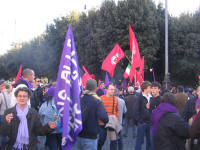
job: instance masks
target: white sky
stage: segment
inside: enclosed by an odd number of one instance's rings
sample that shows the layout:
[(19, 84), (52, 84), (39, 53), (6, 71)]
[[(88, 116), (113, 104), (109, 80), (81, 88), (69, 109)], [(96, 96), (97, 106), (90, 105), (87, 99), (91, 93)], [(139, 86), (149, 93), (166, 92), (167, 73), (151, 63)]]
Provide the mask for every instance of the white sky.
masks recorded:
[[(103, 0), (0, 0), (0, 55), (5, 53), (9, 48), (10, 50), (12, 42), (19, 42), (28, 41), (44, 32), (46, 28), (46, 25), (52, 22), (54, 18), (64, 16), (73, 10), (78, 11), (82, 11), (86, 3), (88, 9), (99, 6)], [(168, 0), (168, 5), (169, 13), (176, 16), (183, 12), (193, 12), (199, 8), (200, 4), (200, 0)], [(165, 1), (163, 0), (155, 0), (156, 3)]]

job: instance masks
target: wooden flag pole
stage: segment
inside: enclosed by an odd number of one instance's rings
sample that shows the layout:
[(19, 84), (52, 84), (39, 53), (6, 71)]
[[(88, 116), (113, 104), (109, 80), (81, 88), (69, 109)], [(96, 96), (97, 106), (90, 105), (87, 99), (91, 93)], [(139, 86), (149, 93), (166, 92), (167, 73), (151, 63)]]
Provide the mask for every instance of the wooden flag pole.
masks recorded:
[(125, 55), (125, 56), (131, 65), (131, 62), (126, 54)]

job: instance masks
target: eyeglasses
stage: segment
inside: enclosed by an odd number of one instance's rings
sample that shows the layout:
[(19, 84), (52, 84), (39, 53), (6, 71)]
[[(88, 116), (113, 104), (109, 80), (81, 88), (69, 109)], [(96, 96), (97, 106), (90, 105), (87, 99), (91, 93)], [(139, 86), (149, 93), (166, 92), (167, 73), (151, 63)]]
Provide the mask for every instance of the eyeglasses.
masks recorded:
[(40, 82), (40, 80), (36, 80), (36, 82)]

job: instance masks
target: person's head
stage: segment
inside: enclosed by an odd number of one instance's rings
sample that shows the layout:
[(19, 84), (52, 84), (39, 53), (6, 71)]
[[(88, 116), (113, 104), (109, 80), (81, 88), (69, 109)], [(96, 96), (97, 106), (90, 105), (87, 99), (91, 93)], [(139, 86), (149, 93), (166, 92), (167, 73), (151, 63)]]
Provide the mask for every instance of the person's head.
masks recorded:
[(6, 90), (6, 87), (5, 80), (1, 79), (3, 80), (0, 80), (0, 92), (4, 90), (5, 88)]
[(54, 86), (50, 86), (52, 87), (48, 88), (47, 92), (45, 93), (43, 98), (45, 102), (46, 101), (47, 102), (47, 106), (49, 102), (52, 101), (52, 100), (55, 95), (55, 87)]
[(179, 93), (183, 93), (184, 91), (184, 87), (181, 85), (180, 84), (177, 88), (177, 92)]
[(175, 94), (173, 94), (169, 92), (166, 93), (165, 92), (162, 98), (162, 102), (168, 103), (174, 106), (176, 105), (176, 99), (174, 95)]
[(128, 93), (130, 94), (134, 94), (134, 87), (130, 86), (128, 88)]
[(12, 91), (12, 86), (10, 82), (5, 82), (5, 87), (8, 93), (11, 93)]
[(156, 97), (160, 95), (160, 91), (161, 87), (160, 83), (156, 82), (153, 82), (151, 86), (151, 91), (153, 96)]
[(32, 83), (34, 83), (35, 74), (33, 70), (29, 69), (24, 69), (22, 75), (24, 79)]
[(123, 94), (127, 95), (125, 94), (127, 94), (127, 90), (125, 89), (123, 89)]
[(196, 110), (200, 110), (200, 99), (197, 99), (196, 102), (196, 107), (195, 105)]
[(144, 81), (141, 86), (141, 89), (143, 93), (148, 94), (151, 92), (151, 83), (148, 81)]
[(123, 89), (121, 88), (118, 90), (120, 91), (120, 95), (124, 94), (123, 93)]
[(25, 106), (27, 103), (31, 95), (31, 91), (26, 87), (19, 87), (19, 89), (18, 87), (14, 93), (15, 96), (17, 100), (17, 104), (20, 106)]
[(36, 87), (40, 85), (40, 78), (36, 77), (35, 79), (34, 86)]
[(95, 92), (97, 87), (97, 83), (96, 80), (92, 79), (88, 79), (86, 83), (86, 88), (85, 86), (86, 90), (93, 91)]
[(99, 84), (99, 87), (103, 89), (104, 87), (105, 89), (105, 85), (103, 81), (102, 80)]
[(111, 83), (109, 83), (106, 87), (106, 94), (109, 98), (110, 97), (114, 96), (114, 92), (115, 88), (113, 84)]
[(199, 99), (200, 97), (200, 86), (198, 86), (196, 92), (196, 93), (198, 96)]
[(119, 89), (115, 88), (114, 93), (115, 96), (118, 97), (119, 97), (120, 93)]

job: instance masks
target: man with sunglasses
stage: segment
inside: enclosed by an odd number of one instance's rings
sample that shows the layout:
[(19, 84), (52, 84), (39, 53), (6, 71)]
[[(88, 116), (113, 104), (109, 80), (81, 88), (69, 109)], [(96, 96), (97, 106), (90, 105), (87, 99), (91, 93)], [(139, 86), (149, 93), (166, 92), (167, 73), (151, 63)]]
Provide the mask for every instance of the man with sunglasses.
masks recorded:
[(33, 90), (32, 94), (30, 99), (31, 107), (38, 111), (43, 101), (42, 102), (43, 98), (43, 93), (42, 89), (40, 85), (40, 79), (41, 78), (37, 77), (35, 78), (35, 82), (34, 82), (32, 90)]

